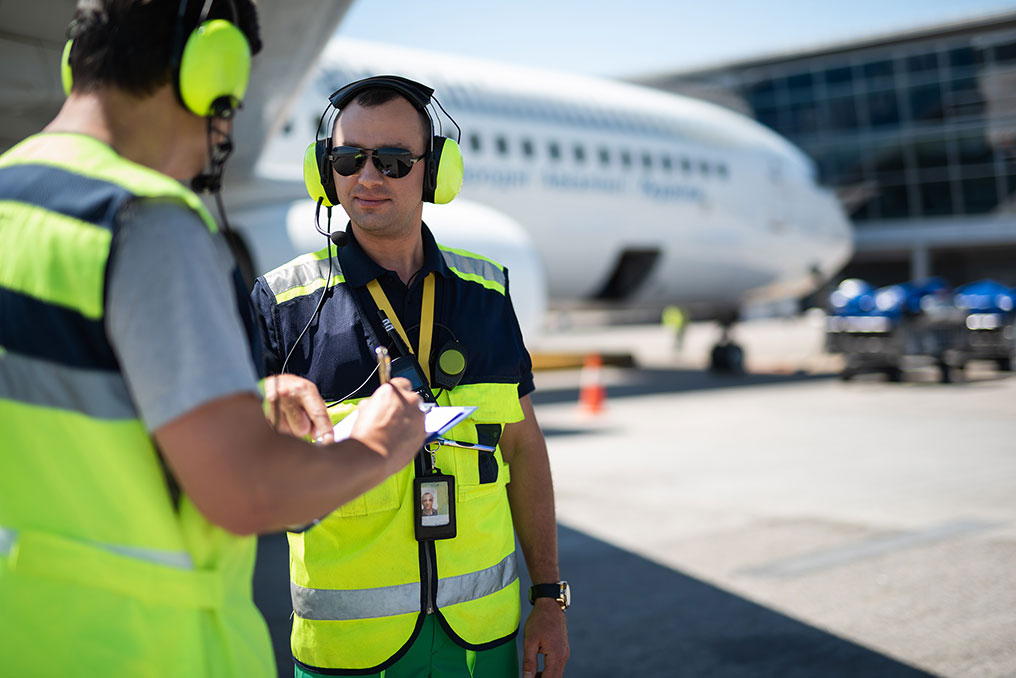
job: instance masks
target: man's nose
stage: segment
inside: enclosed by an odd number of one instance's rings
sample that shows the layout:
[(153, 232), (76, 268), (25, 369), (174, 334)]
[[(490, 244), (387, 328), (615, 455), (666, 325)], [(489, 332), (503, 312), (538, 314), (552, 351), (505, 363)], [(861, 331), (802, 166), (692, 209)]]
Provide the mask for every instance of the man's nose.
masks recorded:
[(373, 155), (370, 155), (365, 161), (363, 166), (358, 173), (358, 182), (362, 184), (368, 184), (375, 185), (383, 182), (385, 177), (376, 166), (374, 162)]

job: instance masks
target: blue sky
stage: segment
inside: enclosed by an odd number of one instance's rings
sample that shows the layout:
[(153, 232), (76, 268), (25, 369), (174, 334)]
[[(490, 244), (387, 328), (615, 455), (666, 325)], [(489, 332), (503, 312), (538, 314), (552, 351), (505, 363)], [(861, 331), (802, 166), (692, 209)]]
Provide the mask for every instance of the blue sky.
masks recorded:
[(753, 2), (749, 0), (614, 0), (609, 2), (568, 0), (355, 0), (339, 29), (339, 34), (362, 39), (430, 49), (505, 62), (594, 75), (619, 76), (644, 74), (712, 64), (727, 60), (815, 46), (998, 12), (1016, 10), (1016, 0), (882, 0)]

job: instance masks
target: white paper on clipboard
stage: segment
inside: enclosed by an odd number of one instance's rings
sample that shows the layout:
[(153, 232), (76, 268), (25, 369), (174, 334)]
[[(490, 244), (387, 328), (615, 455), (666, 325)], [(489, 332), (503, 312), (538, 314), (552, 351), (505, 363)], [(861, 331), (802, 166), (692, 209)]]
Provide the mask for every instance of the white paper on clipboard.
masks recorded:
[[(468, 418), (478, 408), (474, 406), (461, 407), (457, 406), (433, 406), (426, 414), (424, 424), (427, 435), (426, 442), (431, 441)], [(336, 442), (349, 438), (359, 410), (355, 410), (333, 427), (334, 438)]]

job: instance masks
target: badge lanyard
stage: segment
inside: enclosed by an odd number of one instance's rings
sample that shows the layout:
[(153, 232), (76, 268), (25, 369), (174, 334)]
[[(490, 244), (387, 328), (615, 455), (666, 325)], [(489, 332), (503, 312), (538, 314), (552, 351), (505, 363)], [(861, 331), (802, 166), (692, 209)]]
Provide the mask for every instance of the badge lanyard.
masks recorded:
[[(415, 537), (421, 542), (456, 537), (455, 496), (454, 477), (442, 473), (434, 462), (435, 450), (428, 448), (431, 459), (431, 474), (414, 478), (414, 493)], [(422, 298), (419, 340), (417, 360), (429, 385), (431, 381), (429, 355), (431, 350), (434, 320), (435, 277), (433, 271), (425, 278)], [(369, 282), (367, 287), (377, 307), (385, 313), (409, 351), (413, 353), (413, 347), (398, 317), (378, 281), (374, 279)]]
[[(429, 358), (432, 342), (434, 314), (435, 280), (434, 273), (432, 272), (425, 278), (422, 298), (419, 339), (419, 349), (417, 359), (429, 385), (431, 381), (430, 373)], [(413, 354), (413, 347), (398, 317), (377, 280), (373, 279), (366, 285), (379, 310), (384, 311), (407, 347)]]

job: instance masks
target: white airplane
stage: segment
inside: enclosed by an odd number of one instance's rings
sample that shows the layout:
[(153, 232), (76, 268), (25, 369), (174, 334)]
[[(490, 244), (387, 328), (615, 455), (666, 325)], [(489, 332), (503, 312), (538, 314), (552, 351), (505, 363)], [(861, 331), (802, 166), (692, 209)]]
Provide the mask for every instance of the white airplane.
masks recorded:
[[(303, 151), (311, 141), (328, 93), (349, 81), (374, 74), (397, 73), (428, 84), (461, 127), (466, 173), (462, 194), (447, 206), (427, 206), (424, 217), (441, 242), (490, 256), (509, 266), (513, 299), (525, 334), (531, 339), (538, 330), (548, 296), (554, 304), (678, 305), (697, 317), (732, 323), (743, 304), (803, 296), (837, 272), (851, 253), (850, 226), (832, 194), (815, 184), (813, 164), (787, 141), (752, 120), (704, 102), (612, 81), (525, 69), (337, 38), (328, 43), (315, 72), (310, 65), (341, 19), (350, 1), (294, 0), (281, 5), (261, 3), (265, 51), (255, 59), (253, 83), (236, 127), (238, 151), (227, 166), (224, 198), (242, 250), (249, 255), (251, 272), (262, 273), (301, 253), (324, 246), (313, 225), (313, 209), (301, 179)], [(4, 147), (41, 127), (53, 116), (61, 100), (58, 61), (73, 0), (40, 0), (35, 3), (0, 3), (0, 53), (0, 145)], [(740, 348), (722, 341), (716, 365), (740, 363)], [(346, 218), (339, 212), (331, 225), (341, 229)], [(446, 135), (456, 131), (442, 115)], [(265, 140), (280, 129), (262, 153)]]
[[(527, 69), (339, 37), (330, 40), (310, 84), (298, 99), (285, 126), (267, 146), (254, 173), (263, 178), (300, 180), (304, 148), (312, 141), (328, 95), (343, 84), (371, 75), (395, 73), (428, 84), (459, 126), (466, 172), (461, 195), (447, 206), (428, 205), (424, 217), (439, 241), (487, 255), (508, 265), (514, 302), (527, 336), (534, 334), (544, 310), (544, 293), (556, 304), (681, 306), (697, 318), (714, 318), (729, 326), (744, 303), (782, 300), (806, 295), (837, 272), (853, 252), (850, 224), (832, 192), (817, 185), (813, 163), (789, 142), (749, 118), (705, 102), (614, 81)], [(249, 192), (235, 210), (237, 223), (259, 234), (250, 243), (256, 261), (280, 263), (296, 252), (320, 248), (323, 241), (314, 229), (310, 200), (297, 200), (284, 212), (258, 204)], [(740, 363), (741, 351), (724, 340), (714, 355), (714, 367)], [(291, 252), (278, 240), (262, 239), (281, 219), (286, 223)], [(446, 136), (456, 134), (447, 116), (439, 115)]]

